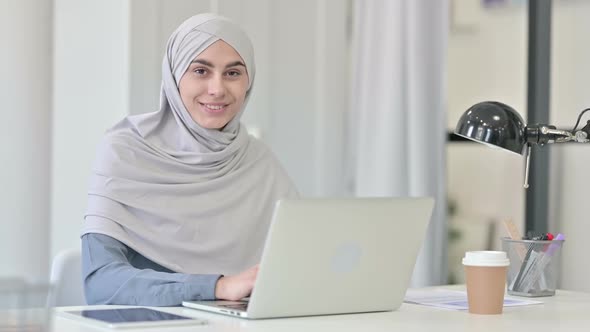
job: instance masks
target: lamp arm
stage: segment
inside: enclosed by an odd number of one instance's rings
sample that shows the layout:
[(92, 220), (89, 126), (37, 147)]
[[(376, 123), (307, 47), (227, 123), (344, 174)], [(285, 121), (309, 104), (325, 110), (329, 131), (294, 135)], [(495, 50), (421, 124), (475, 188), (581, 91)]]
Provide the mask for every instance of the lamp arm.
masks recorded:
[(590, 111), (590, 108), (585, 108), (579, 115), (575, 125), (572, 130), (562, 130), (558, 129), (554, 126), (543, 124), (528, 125), (525, 129), (525, 135), (526, 143), (533, 145), (537, 144), (541, 146), (545, 144), (558, 143), (573, 141), (580, 143), (586, 143), (590, 142), (590, 120), (588, 120), (583, 128), (577, 130), (579, 124), (582, 117), (585, 113)]
[(574, 141), (584, 143), (590, 142), (588, 138), (590, 135), (590, 121), (588, 121), (587, 125), (574, 133), (571, 131), (557, 129), (553, 126), (547, 125), (530, 125), (525, 128), (526, 136), (526, 158), (524, 183), (523, 188), (528, 189), (529, 187), (529, 174), (531, 150), (532, 145), (538, 144), (542, 146), (546, 144)]
[(566, 142), (570, 141), (575, 140), (575, 135), (573, 134), (569, 131), (552, 128), (551, 126), (542, 126), (540, 129), (542, 135), (547, 135), (548, 139), (548, 143), (557, 143)]
[(586, 143), (590, 142), (589, 135), (590, 137), (590, 120), (589, 123), (583, 128), (574, 132), (566, 130), (557, 129), (553, 126), (547, 125), (531, 125), (526, 127), (526, 137), (527, 143), (534, 145), (536, 144), (541, 146), (546, 144), (559, 143), (574, 141), (580, 143)]

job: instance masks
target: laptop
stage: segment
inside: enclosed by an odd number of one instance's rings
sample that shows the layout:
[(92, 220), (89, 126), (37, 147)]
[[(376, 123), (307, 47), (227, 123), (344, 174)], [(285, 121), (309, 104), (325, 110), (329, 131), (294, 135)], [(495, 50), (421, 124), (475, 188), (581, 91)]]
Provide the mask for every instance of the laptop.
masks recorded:
[(241, 301), (184, 301), (182, 306), (250, 319), (387, 311), (396, 310), (401, 305), (410, 280), (419, 250), (423, 242), (434, 205), (433, 198), (352, 198), (348, 199), (304, 199), (282, 200), (277, 202), (265, 244), (254, 289), (250, 297)]

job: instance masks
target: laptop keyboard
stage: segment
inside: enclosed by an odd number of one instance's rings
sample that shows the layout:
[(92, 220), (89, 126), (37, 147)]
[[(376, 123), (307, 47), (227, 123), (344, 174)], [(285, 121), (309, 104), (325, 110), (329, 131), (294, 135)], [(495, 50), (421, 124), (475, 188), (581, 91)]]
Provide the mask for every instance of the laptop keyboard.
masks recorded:
[(225, 304), (221, 304), (217, 306), (222, 307), (230, 309), (245, 311), (247, 311), (248, 303), (249, 302), (236, 302), (238, 303)]

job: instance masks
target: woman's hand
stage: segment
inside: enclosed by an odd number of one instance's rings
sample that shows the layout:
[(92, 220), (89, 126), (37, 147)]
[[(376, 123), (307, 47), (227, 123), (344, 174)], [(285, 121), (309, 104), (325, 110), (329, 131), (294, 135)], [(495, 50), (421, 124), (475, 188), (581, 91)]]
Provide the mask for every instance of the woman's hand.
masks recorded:
[(217, 282), (215, 289), (215, 296), (217, 299), (237, 301), (251, 294), (256, 280), (259, 264), (254, 266), (233, 276), (225, 276), (220, 278)]

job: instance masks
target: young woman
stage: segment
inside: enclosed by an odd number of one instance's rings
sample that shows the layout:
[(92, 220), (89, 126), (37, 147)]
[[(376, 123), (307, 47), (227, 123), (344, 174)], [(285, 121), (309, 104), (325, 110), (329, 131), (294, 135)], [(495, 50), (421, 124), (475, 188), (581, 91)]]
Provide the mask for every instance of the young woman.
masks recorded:
[(255, 283), (257, 268), (275, 202), (279, 199), (297, 197), (297, 191), (271, 151), (259, 141), (248, 135), (240, 119), (252, 90), (255, 74), (254, 56), (251, 43), (244, 31), (228, 19), (211, 14), (195, 15), (183, 22), (169, 38), (162, 66), (162, 83), (159, 111), (126, 117), (107, 132), (99, 147), (88, 190), (88, 205), (82, 235), (83, 271), (86, 299), (89, 304), (115, 304), (161, 306), (179, 305), (183, 300), (221, 299), (236, 300), (249, 295)]

